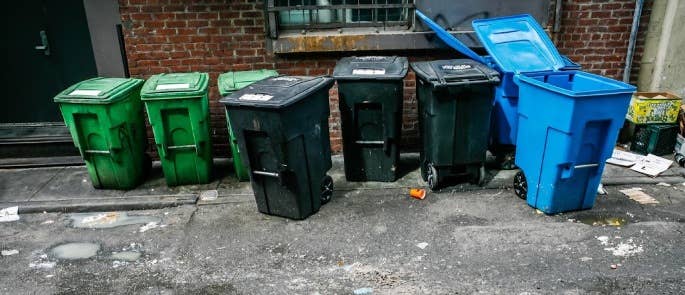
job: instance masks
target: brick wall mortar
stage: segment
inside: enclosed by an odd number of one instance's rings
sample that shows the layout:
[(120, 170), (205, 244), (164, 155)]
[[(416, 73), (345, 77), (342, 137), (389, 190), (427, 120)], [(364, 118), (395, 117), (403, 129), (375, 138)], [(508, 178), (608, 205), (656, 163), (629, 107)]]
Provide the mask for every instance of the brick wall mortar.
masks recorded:
[[(331, 54), (277, 56), (267, 51), (264, 30), (264, 15), (262, 1), (240, 0), (217, 0), (195, 1), (171, 0), (119, 0), (124, 33), (130, 76), (145, 78), (158, 73), (200, 71), (210, 73), (210, 91), (211, 131), (214, 143), (215, 155), (227, 156), (229, 152), (223, 106), (217, 102), (220, 98), (216, 84), (218, 75), (223, 72), (259, 69), (276, 69), (279, 73), (291, 75), (330, 75), (340, 54)], [(585, 70), (621, 79), (634, 5), (634, 1), (624, 0), (564, 0), (561, 32), (553, 36), (561, 53), (580, 63)], [(418, 118), (415, 92), (414, 75), (410, 72), (405, 81), (405, 91), (402, 130), (402, 145), (405, 150), (417, 149), (419, 143)], [(337, 90), (335, 86), (330, 92), (331, 113), (330, 130), (332, 150), (338, 152), (342, 151), (339, 118)], [(633, 82), (636, 78), (644, 44), (644, 35), (649, 19), (651, 0), (647, 0), (645, 6), (633, 66)], [(439, 51), (438, 55), (419, 52), (409, 54), (410, 61), (457, 57), (455, 53), (448, 51)], [(407, 55), (400, 51), (385, 54)], [(555, 1), (551, 0), (552, 14)]]
[[(573, 60), (581, 64), (584, 70), (622, 80), (635, 6), (635, 0), (564, 0), (562, 8), (562, 15), (561, 30), (555, 37), (557, 47), (561, 53), (567, 55)], [(650, 17), (653, 0), (647, 0), (644, 5), (637, 37), (631, 72), (631, 82), (636, 83), (641, 59), (644, 48), (645, 37)]]

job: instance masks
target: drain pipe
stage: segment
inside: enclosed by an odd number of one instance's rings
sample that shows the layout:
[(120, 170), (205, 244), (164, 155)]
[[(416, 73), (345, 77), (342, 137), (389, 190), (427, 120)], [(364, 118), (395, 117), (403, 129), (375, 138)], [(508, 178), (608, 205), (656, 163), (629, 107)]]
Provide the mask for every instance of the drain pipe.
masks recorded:
[(561, 22), (562, 4), (563, 0), (556, 0), (555, 7), (554, 22), (552, 28), (552, 34), (553, 42), (558, 45), (559, 39), (559, 33), (561, 29)]
[(623, 82), (629, 83), (635, 44), (637, 36), (637, 32), (639, 28), (639, 23), (643, 8), (644, 0), (636, 0), (636, 5), (631, 30), (625, 63), (625, 66), (623, 74)]
[(559, 33), (560, 31), (561, 25), (561, 21), (562, 15), (561, 17), (562, 9), (562, 0), (557, 0), (555, 6), (555, 18), (553, 28), (553, 32), (555, 33)]

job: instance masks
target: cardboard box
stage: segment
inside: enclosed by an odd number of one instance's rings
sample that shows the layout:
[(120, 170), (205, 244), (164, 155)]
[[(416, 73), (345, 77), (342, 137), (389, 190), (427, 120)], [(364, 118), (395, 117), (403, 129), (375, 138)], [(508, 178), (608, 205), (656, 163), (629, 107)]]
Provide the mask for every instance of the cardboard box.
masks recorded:
[(662, 124), (667, 123), (675, 123), (678, 119), (678, 114), (681, 107), (681, 98), (673, 93), (667, 92), (636, 92), (633, 96), (631, 100), (626, 119), (637, 124), (658, 123)]

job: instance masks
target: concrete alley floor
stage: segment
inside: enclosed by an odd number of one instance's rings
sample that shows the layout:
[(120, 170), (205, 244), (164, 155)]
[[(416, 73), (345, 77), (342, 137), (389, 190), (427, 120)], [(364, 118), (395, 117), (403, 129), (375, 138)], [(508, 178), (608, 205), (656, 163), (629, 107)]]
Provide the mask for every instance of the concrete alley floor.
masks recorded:
[[(225, 177), (205, 186), (167, 188), (159, 178), (153, 178), (136, 192), (82, 191), (74, 183), (82, 182), (83, 174), (60, 172), (53, 176), (68, 178), (61, 188), (53, 180), (30, 179), (34, 173), (18, 171), (0, 171), (0, 200), (5, 203), (23, 193), (33, 197), (68, 202), (106, 195), (108, 200), (153, 194), (194, 196), (200, 190), (217, 189), (220, 197), (214, 202), (202, 202), (151, 210), (119, 211), (112, 213), (21, 213), (19, 221), (0, 223), (0, 294), (72, 294), (81, 293), (172, 294), (360, 294), (407, 294), (518, 293), (539, 294), (616, 293), (680, 294), (685, 283), (685, 188), (674, 173), (672, 185), (636, 184), (607, 186), (608, 195), (598, 195), (594, 209), (551, 216), (541, 214), (516, 197), (510, 189), (497, 187), (497, 176), (485, 190), (461, 184), (428, 195), (424, 201), (409, 198), (405, 187), (420, 183), (414, 170), (408, 169), (404, 178), (394, 186), (376, 183), (358, 184), (346, 183), (336, 176), (337, 190), (332, 201), (307, 220), (294, 221), (258, 213), (251, 193)], [(640, 187), (660, 203), (651, 205), (642, 205), (624, 196), (619, 189)], [(68, 200), (74, 194), (80, 197)]]

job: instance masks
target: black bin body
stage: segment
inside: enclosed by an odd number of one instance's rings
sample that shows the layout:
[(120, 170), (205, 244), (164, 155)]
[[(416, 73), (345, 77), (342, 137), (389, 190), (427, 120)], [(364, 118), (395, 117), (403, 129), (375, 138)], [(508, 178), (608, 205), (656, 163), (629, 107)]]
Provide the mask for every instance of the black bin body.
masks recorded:
[(378, 181), (391, 182), (396, 180), (399, 160), (399, 145), (401, 137), (401, 131), (403, 100), (403, 80), (408, 70), (408, 63), (406, 57), (398, 57), (369, 56), (365, 57), (345, 57), (338, 61), (333, 74), (338, 84), (339, 104), (342, 132), (345, 173), (347, 181)]
[(225, 106), (237, 139), (240, 153), (247, 156), (247, 166), (258, 209), (262, 213), (296, 219), (303, 219), (317, 212), (323, 203), (328, 200), (332, 191), (332, 179), (325, 174), (331, 167), (331, 158), (328, 125), (329, 110), (328, 93), (333, 83), (332, 79), (324, 77), (311, 77), (279, 76), (260, 81), (235, 92), (221, 100)]
[(469, 59), (455, 59), (412, 63), (411, 67), (416, 73), (416, 80), (420, 130), (422, 141), (422, 146), (420, 154), (422, 178), (428, 182), (430, 188), (437, 188), (446, 177), (462, 175), (471, 176), (471, 182), (482, 184), (485, 174), (484, 169), (490, 125), (490, 115), (492, 110), (494, 95), (494, 87), (499, 81), (499, 74), (494, 70), (484, 65)]

